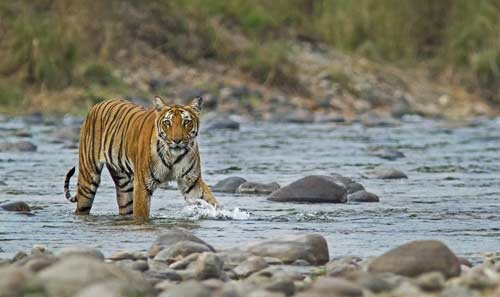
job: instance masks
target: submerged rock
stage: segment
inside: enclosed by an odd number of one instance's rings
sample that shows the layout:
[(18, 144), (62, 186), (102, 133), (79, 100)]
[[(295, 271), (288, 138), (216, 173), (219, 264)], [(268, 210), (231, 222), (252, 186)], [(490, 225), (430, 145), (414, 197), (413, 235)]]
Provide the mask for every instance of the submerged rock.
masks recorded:
[(368, 192), (364, 190), (360, 190), (362, 191), (358, 191), (349, 195), (348, 196), (348, 201), (351, 202), (379, 202), (379, 197), (376, 195), (372, 193)]
[(352, 180), (351, 178), (347, 177), (341, 175), (336, 173), (331, 173), (331, 177), (334, 182), (342, 185), (346, 188), (347, 194), (351, 194), (355, 192), (360, 191), (365, 189), (362, 185)]
[(26, 212), (30, 212), (31, 210), (30, 206), (26, 203), (22, 201), (15, 201), (17, 202), (12, 202), (1, 204), (0, 203), (0, 208), (7, 211)]
[(189, 231), (185, 229), (179, 228), (169, 230), (165, 232), (159, 236), (157, 238), (153, 244), (149, 249), (147, 254), (149, 258), (153, 258), (162, 250), (173, 246), (177, 243), (183, 241), (189, 241), (201, 244), (207, 246), (211, 251), (215, 251), (212, 246), (207, 243), (199, 238), (195, 236)]
[(212, 187), (212, 191), (215, 192), (235, 193), (239, 186), (247, 181), (247, 180), (241, 177), (237, 177), (235, 176), (233, 177), (229, 177), (222, 180), (217, 183)]
[(405, 157), (404, 153), (401, 152), (397, 150), (389, 149), (383, 149), (379, 150), (376, 150), (368, 154), (384, 159), (389, 160), (394, 160)]
[(34, 152), (37, 150), (37, 146), (34, 144), (28, 141), (19, 141), (17, 142), (1, 142), (0, 145), (0, 152)]
[(459, 261), (455, 254), (445, 245), (439, 241), (431, 240), (424, 240), (420, 241), (414, 241), (407, 243), (389, 251), (373, 260), (367, 269), (371, 272), (375, 272), (380, 273), (387, 272), (410, 277), (418, 276), (424, 273), (437, 271), (442, 273), (447, 278), (458, 276), (461, 270)]
[(207, 123), (204, 129), (206, 130), (215, 129), (215, 130), (220, 129), (235, 130), (239, 130), (240, 126), (238, 122), (231, 119), (226, 118), (224, 119), (219, 119), (211, 121)]
[(269, 194), (279, 189), (280, 185), (276, 182), (266, 183), (248, 182), (248, 181), (243, 183), (237, 188), (236, 192), (240, 193), (241, 194)]
[(268, 199), (269, 201), (286, 202), (296, 202), (319, 203), (343, 203), (347, 201), (347, 192), (345, 187), (336, 183), (332, 177), (319, 175), (311, 175), (298, 180), (272, 193)]
[(369, 171), (369, 176), (380, 179), (407, 179), (408, 177), (405, 173), (399, 170), (394, 168), (384, 167), (380, 167), (376, 168), (370, 172)]
[(247, 244), (236, 248), (237, 249), (257, 256), (278, 258), (285, 263), (293, 263), (298, 260), (303, 260), (312, 265), (321, 265), (329, 261), (329, 257), (328, 246), (326, 240), (320, 234), (301, 234), (297, 235), (290, 235), (278, 236), (272, 239)]

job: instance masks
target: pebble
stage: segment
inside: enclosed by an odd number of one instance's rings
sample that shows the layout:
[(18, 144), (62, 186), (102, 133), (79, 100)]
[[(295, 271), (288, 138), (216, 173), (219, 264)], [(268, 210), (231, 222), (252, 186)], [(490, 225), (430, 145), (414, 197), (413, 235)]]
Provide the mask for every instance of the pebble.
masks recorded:
[(388, 167), (378, 167), (369, 172), (368, 175), (374, 178), (381, 179), (407, 179), (408, 177), (405, 173), (397, 169)]

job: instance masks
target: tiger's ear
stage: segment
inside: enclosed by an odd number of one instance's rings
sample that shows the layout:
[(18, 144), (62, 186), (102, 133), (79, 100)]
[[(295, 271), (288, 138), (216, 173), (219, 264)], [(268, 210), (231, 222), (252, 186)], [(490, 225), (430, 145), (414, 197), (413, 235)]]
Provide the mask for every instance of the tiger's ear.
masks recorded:
[(191, 104), (190, 102), (190, 106), (196, 113), (200, 113), (201, 111), (202, 104), (203, 100), (202, 97), (198, 96), (198, 97), (193, 98)]
[(160, 96), (155, 96), (153, 102), (154, 106), (157, 111), (159, 111), (167, 105)]

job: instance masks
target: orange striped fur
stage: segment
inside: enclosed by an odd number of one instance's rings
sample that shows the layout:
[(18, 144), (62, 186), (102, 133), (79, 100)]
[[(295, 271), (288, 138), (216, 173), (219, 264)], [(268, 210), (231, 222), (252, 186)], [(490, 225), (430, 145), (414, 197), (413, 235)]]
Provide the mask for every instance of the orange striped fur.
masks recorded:
[(219, 206), (216, 199), (201, 177), (200, 158), (196, 136), (198, 135), (202, 98), (196, 98), (188, 105), (168, 105), (159, 97), (154, 98), (154, 108), (147, 109), (123, 100), (108, 100), (95, 105), (90, 111), (82, 126), (80, 137), (77, 192), (73, 198), (69, 192), (69, 181), (76, 169), (71, 169), (66, 176), (64, 187), (66, 197), (69, 201), (77, 203), (76, 214), (86, 214), (90, 212), (97, 189), (100, 183), (100, 174), (105, 165), (109, 171), (115, 184), (117, 201), (120, 214), (130, 214), (139, 219), (148, 219), (150, 214), (150, 198), (159, 184), (170, 181), (176, 181), (181, 192), (187, 200), (202, 199), (215, 206)]

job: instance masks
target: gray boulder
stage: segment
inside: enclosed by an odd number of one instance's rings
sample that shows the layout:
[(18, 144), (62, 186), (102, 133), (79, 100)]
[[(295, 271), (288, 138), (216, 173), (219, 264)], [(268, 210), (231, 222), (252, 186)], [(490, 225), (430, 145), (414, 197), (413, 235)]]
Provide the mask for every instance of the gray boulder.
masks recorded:
[(358, 191), (364, 190), (364, 187), (360, 184), (354, 181), (350, 178), (346, 177), (336, 173), (331, 173), (331, 177), (334, 182), (342, 185), (346, 188), (347, 194), (351, 194)]
[(297, 235), (290, 235), (278, 236), (270, 240), (266, 240), (248, 244), (234, 248), (237, 250), (243, 251), (257, 256), (278, 258), (285, 263), (293, 263), (299, 260), (303, 260), (312, 265), (322, 265), (329, 261), (329, 254), (327, 242), (320, 234), (299, 234)]
[(379, 197), (376, 195), (372, 193), (368, 192), (364, 190), (360, 190), (362, 191), (358, 191), (349, 195), (348, 196), (348, 201), (351, 202), (379, 202)]
[(235, 177), (237, 176), (234, 177), (229, 177), (222, 180), (217, 183), (212, 187), (212, 191), (215, 192), (235, 193), (239, 186), (247, 181), (245, 179), (241, 177)]
[(155, 241), (149, 249), (147, 254), (149, 258), (153, 258), (162, 250), (172, 246), (179, 242), (184, 241), (189, 241), (201, 244), (207, 246), (211, 251), (215, 251), (214, 248), (204, 241), (199, 238), (195, 236), (189, 231), (185, 229), (179, 228), (174, 228), (176, 229), (169, 230), (162, 234), (158, 236)]
[(437, 271), (442, 273), (447, 278), (460, 275), (461, 268), (459, 259), (456, 256), (448, 247), (439, 241), (431, 240), (423, 240), (421, 241), (414, 241), (407, 243), (389, 251), (373, 260), (367, 269), (371, 272), (375, 272), (380, 273), (387, 272), (410, 277), (414, 277), (424, 273)]
[(275, 182), (267, 183), (247, 182), (243, 182), (237, 189), (236, 192), (242, 194), (270, 194), (280, 188), (279, 184)]
[(319, 175), (311, 175), (298, 180), (272, 193), (268, 199), (269, 201), (286, 202), (296, 202), (319, 203), (345, 203), (347, 200), (347, 192), (344, 186), (335, 182), (332, 177)]
[(31, 210), (30, 206), (26, 203), (22, 201), (15, 201), (17, 202), (12, 202), (1, 204), (0, 207), (1, 208), (4, 210), (8, 211), (25, 212), (30, 212)]

